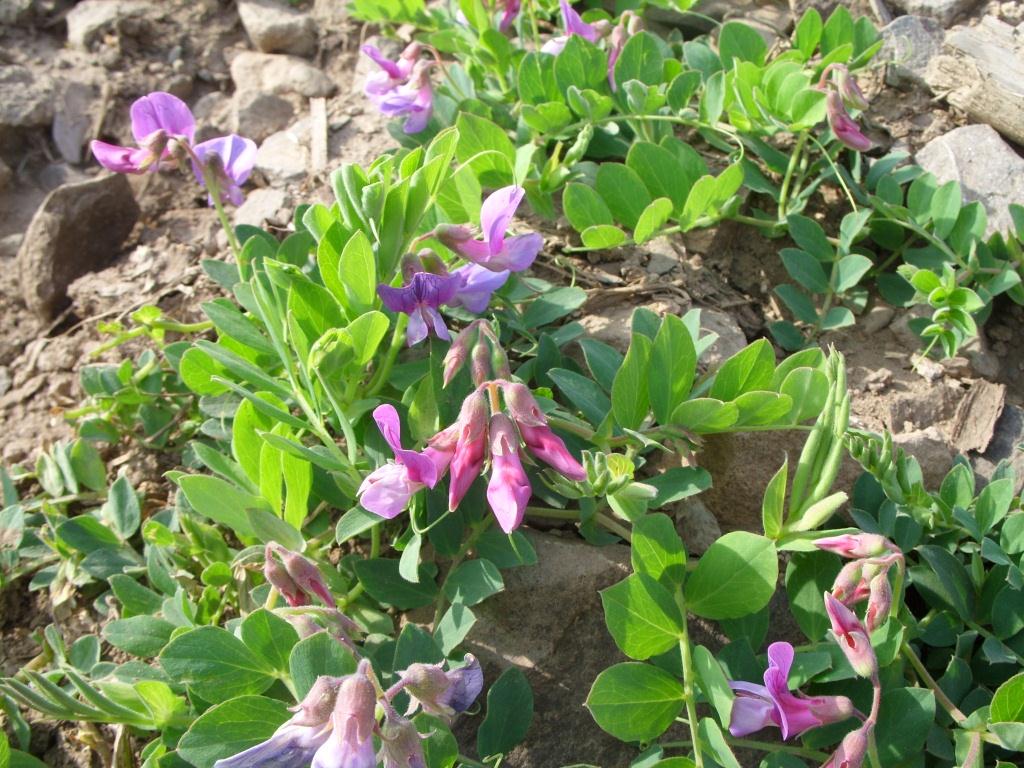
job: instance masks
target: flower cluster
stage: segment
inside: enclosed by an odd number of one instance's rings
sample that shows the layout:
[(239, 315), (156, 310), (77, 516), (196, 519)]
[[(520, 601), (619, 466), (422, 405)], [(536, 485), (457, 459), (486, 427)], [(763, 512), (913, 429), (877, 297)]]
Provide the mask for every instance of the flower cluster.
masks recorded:
[[(298, 705), (291, 709), (295, 714), (277, 729), (269, 739), (231, 757), (216, 761), (215, 768), (341, 768), (374, 768), (379, 762), (386, 768), (425, 768), (421, 734), (408, 718), (419, 708), (436, 715), (449, 718), (471, 706), (482, 690), (483, 678), (479, 663), (473, 656), (467, 655), (461, 668), (445, 671), (438, 665), (415, 664), (401, 673), (399, 681), (383, 694), (368, 660), (362, 660), (353, 674), (341, 677), (321, 676)], [(410, 695), (410, 706), (404, 717), (391, 706), (392, 698), (404, 688)], [(378, 704), (384, 716), (383, 722), (378, 722)], [(379, 752), (374, 749), (374, 735), (380, 742)]]
[[(491, 466), (486, 498), (502, 530), (510, 534), (522, 521), (532, 489), (522, 463), (523, 449), (571, 480), (583, 480), (587, 476), (584, 468), (569, 452), (563, 441), (552, 431), (529, 389), (521, 383), (498, 379), (483, 382), (463, 402), (457, 421), (429, 439), (423, 453), (405, 449), (401, 446), (399, 417), (393, 406), (381, 405), (372, 413), (381, 432), (394, 452), (395, 461), (384, 464), (366, 477), (359, 490), (359, 499), (364, 508), (385, 518), (394, 518), (407, 507), (413, 494), (424, 488), (433, 488), (447, 471), (449, 475), (449, 509), (456, 509), (486, 464)], [(505, 411), (499, 404), (504, 397)]]
[(889, 577), (890, 570), (895, 564), (900, 580), (905, 566), (904, 554), (891, 542), (879, 534), (863, 534), (847, 535), (819, 539), (814, 542), (817, 547), (851, 559), (842, 569), (835, 580), (831, 591), (832, 597), (849, 608), (867, 599), (865, 622), (868, 631), (872, 632), (884, 623), (892, 610), (893, 592)]
[(848, 148), (862, 152), (869, 150), (874, 144), (865, 136), (857, 123), (848, 113), (847, 109), (866, 110), (869, 105), (866, 98), (847, 68), (840, 64), (831, 64), (822, 72), (817, 88), (826, 91), (827, 118), (830, 126), (837, 139)]
[(432, 330), (439, 339), (450, 340), (450, 335), (438, 310), (441, 306), (462, 307), (474, 313), (482, 312), (489, 304), (492, 294), (503, 286), (511, 273), (524, 270), (531, 266), (543, 244), (543, 238), (535, 232), (506, 238), (506, 231), (525, 193), (522, 187), (509, 186), (493, 192), (484, 202), (481, 209), (481, 239), (476, 239), (468, 228), (462, 225), (439, 225), (432, 233), (440, 242), (471, 262), (450, 272), (442, 260), (432, 251), (426, 248), (414, 257), (408, 256), (403, 260), (403, 285), (399, 287), (380, 284), (377, 291), (387, 309), (410, 315), (406, 342), (411, 346), (425, 339)]
[(230, 202), (238, 206), (243, 200), (241, 188), (251, 173), (256, 158), (256, 144), (249, 139), (233, 134), (194, 144), (196, 121), (184, 101), (168, 93), (154, 92), (135, 101), (130, 108), (132, 132), (138, 146), (134, 148), (119, 146), (96, 140), (91, 143), (91, 149), (98, 162), (106, 168), (117, 173), (139, 174), (174, 168), (189, 162), (196, 180), (209, 191), (210, 202)]
[(430, 61), (419, 59), (422, 47), (417, 43), (411, 43), (403, 51), (397, 60), (390, 60), (375, 46), (367, 44), (360, 49), (380, 67), (380, 71), (373, 73), (368, 77), (364, 87), (364, 93), (383, 115), (390, 117), (407, 117), (402, 130), (407, 134), (416, 134), (425, 129), (432, 115), (433, 107), (433, 94), (429, 77)]

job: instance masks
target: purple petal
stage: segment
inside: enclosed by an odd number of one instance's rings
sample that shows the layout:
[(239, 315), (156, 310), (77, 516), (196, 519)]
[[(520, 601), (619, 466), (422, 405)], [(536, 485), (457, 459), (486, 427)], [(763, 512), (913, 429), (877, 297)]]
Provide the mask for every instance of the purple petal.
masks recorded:
[(135, 101), (130, 108), (133, 135), (138, 143), (142, 143), (148, 136), (161, 129), (171, 136), (186, 137), (190, 144), (194, 140), (195, 126), (195, 119), (185, 103), (180, 99), (166, 92), (154, 92)]
[(506, 249), (505, 266), (513, 272), (523, 271), (531, 266), (543, 245), (543, 237), (537, 233), (530, 233), (509, 238), (505, 243)]
[(432, 308), (436, 308), (451, 301), (459, 287), (459, 280), (449, 275), (439, 275), (426, 272), (418, 272), (413, 275), (410, 285), (417, 300), (417, 304)]
[(443, 340), (450, 341), (451, 337), (442, 317), (435, 308), (424, 306), (419, 309), (425, 323), (431, 327), (437, 337)]
[(384, 439), (395, 454), (403, 449), (400, 436), (401, 422), (396, 409), (391, 404), (383, 404), (374, 409), (372, 415)]
[(499, 289), (507, 282), (510, 272), (506, 270), (495, 272), (476, 264), (468, 264), (453, 271), (452, 275), (459, 278), (459, 286), (452, 300), (448, 303), (452, 306), (463, 306), (469, 311), (475, 313), (483, 312), (489, 305), (493, 292)]
[(787, 642), (775, 642), (770, 645), (767, 652), (769, 666), (764, 676), (765, 685), (772, 693), (782, 690), (789, 692), (788, 681), (789, 675), (795, 655), (794, 647)]
[(596, 29), (592, 26), (584, 22), (580, 16), (571, 6), (568, 0), (560, 0), (560, 5), (565, 23), (565, 28), (568, 35), (577, 34), (592, 43), (598, 41), (598, 34)]
[(462, 712), (468, 709), (481, 693), (484, 681), (483, 674), (479, 661), (473, 655), (466, 655), (467, 663), (462, 667), (447, 673), (450, 684), (440, 698), (440, 703), (450, 708), (456, 712)]
[(412, 495), (424, 486), (412, 483), (407, 468), (403, 465), (390, 462), (379, 467), (366, 477), (357, 492), (359, 502), (365, 509), (386, 519), (392, 519), (405, 510)]
[(552, 55), (557, 56), (563, 51), (568, 41), (568, 36), (561, 36), (553, 37), (546, 41), (541, 48), (541, 52)]
[(267, 740), (231, 757), (219, 760), (214, 763), (214, 768), (265, 768), (270, 765), (276, 768), (304, 768), (308, 766), (315, 753), (326, 740), (331, 731), (325, 729), (286, 724), (282, 726)]
[(404, 76), (399, 67), (398, 63), (387, 58), (383, 54), (376, 46), (369, 44), (362, 45), (361, 51), (375, 62), (390, 78), (397, 79), (402, 79)]
[(411, 347), (426, 339), (429, 333), (429, 329), (421, 313), (414, 311), (410, 314), (406, 337), (407, 345)]
[(412, 314), (415, 310), (419, 302), (413, 287), (407, 286), (398, 288), (382, 284), (378, 284), (377, 291), (385, 306), (391, 311)]
[(729, 730), (732, 736), (739, 738), (758, 731), (763, 728), (774, 724), (772, 716), (776, 707), (771, 701), (754, 696), (741, 695), (734, 698)]
[(432, 115), (432, 88), (428, 84), (419, 89), (416, 99), (410, 109), (410, 114), (403, 127), (403, 132), (410, 135), (423, 131), (427, 126)]
[[(128, 148), (95, 140), (90, 143), (91, 150), (96, 159), (101, 165), (109, 170), (119, 173), (143, 173), (142, 164), (150, 153), (146, 149)], [(159, 166), (156, 162), (151, 166), (154, 171)]]
[(481, 208), (481, 228), (485, 239), (490, 245), (492, 254), (498, 253), (501, 249), (505, 233), (525, 193), (522, 187), (514, 185), (496, 190), (485, 200)]

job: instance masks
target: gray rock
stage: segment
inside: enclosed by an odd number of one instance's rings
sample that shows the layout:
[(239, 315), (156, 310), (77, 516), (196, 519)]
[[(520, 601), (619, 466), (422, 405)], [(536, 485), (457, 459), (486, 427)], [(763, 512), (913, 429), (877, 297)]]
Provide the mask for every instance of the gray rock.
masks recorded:
[(340, 3), (335, 0), (314, 0), (312, 12), (313, 17), (318, 27), (325, 32), (340, 31), (348, 17), (348, 11), (345, 3)]
[(270, 185), (279, 184), (303, 180), (307, 176), (309, 165), (309, 151), (304, 138), (293, 129), (276, 133), (267, 138), (258, 149), (255, 162), (255, 170), (261, 174)]
[(238, 0), (238, 12), (247, 35), (257, 49), (266, 53), (286, 53), (304, 56), (314, 52), (317, 44), (317, 36), (314, 21), (310, 16), (291, 7), (282, 0)]
[(953, 179), (960, 183), (965, 202), (980, 201), (987, 211), (988, 221), (986, 236), (997, 231), (1005, 231), (1013, 227), (1008, 208), (1009, 204), (1024, 201), (1024, 161), (989, 125), (977, 124), (958, 128), (932, 140), (917, 153), (916, 162), (935, 175), (941, 184)]
[(941, 52), (944, 35), (942, 25), (933, 19), (919, 16), (909, 15), (896, 18), (880, 31), (885, 44), (878, 55), (878, 60), (886, 63), (886, 83), (893, 86), (912, 85), (926, 86), (926, 74), (929, 63), (933, 57)]
[(232, 98), (231, 130), (246, 136), (259, 143), (271, 135), (288, 127), (294, 119), (294, 109), (290, 101), (280, 96), (260, 91), (246, 91), (237, 91)]
[[(623, 352), (628, 349), (631, 336), (631, 318), (635, 307), (630, 304), (617, 304), (581, 317), (579, 321), (589, 335)], [(661, 316), (667, 314), (680, 314), (683, 308), (679, 304), (669, 301), (658, 300), (641, 305)]]
[(893, 442), (919, 461), (926, 487), (932, 489), (938, 488), (951, 467), (956, 454), (945, 436), (934, 425), (923, 429), (894, 435)]
[(60, 187), (49, 194), (32, 219), (18, 253), (18, 263), (23, 298), (30, 309), (45, 318), (53, 318), (67, 302), (66, 288), (77, 277), (105, 266), (116, 256), (120, 246), (129, 235), (139, 215), (139, 209), (126, 176), (114, 174)]
[(686, 551), (692, 555), (699, 555), (704, 553), (716, 540), (722, 536), (722, 531), (717, 519), (700, 498), (692, 497), (678, 502), (673, 508), (676, 521), (676, 527), (686, 547)]
[(996, 380), (999, 376), (1001, 369), (1001, 364), (999, 358), (990, 348), (983, 335), (979, 335), (963, 346), (961, 350), (968, 360), (973, 373), (985, 379)]
[(155, 7), (145, 0), (85, 0), (76, 4), (67, 14), (68, 41), (71, 47), (81, 50), (88, 50), (92, 44), (99, 36), (125, 19), (140, 17)]
[(892, 0), (893, 7), (898, 8), (909, 14), (933, 19), (945, 27), (949, 27), (957, 17), (973, 8), (979, 0)]
[(713, 369), (747, 345), (747, 339), (734, 318), (721, 310), (702, 308), (700, 318), (701, 335), (715, 333), (718, 337), (701, 358), (700, 365), (706, 369)]
[(0, 160), (0, 191), (3, 191), (13, 181), (13, 171), (7, 164)]
[(0, 0), (0, 25), (15, 25), (22, 24), (31, 17), (33, 9), (34, 0)]
[(295, 93), (307, 97), (328, 97), (335, 89), (334, 83), (321, 71), (302, 59), (282, 54), (271, 54), (251, 52), (246, 51), (236, 56), (230, 65), (231, 75), (237, 90), (257, 90), (277, 94)]
[(648, 273), (655, 276), (661, 276), (667, 274), (680, 265), (680, 258), (668, 237), (661, 237), (646, 243), (645, 248), (650, 254), (646, 268)]
[(36, 74), (27, 68), (19, 65), (0, 66), (0, 130), (48, 126), (54, 117), (53, 95), (54, 89), (52, 82), (48, 77)]
[(11, 259), (16, 258), (20, 245), (23, 239), (23, 235), (19, 233), (14, 233), (0, 239), (0, 260)]
[(895, 315), (895, 309), (889, 306), (880, 304), (872, 307), (865, 316), (861, 322), (861, 326), (864, 332), (868, 334), (876, 333), (889, 326)]
[(91, 134), (98, 106), (95, 89), (90, 85), (81, 82), (73, 81), (65, 84), (58, 100), (52, 127), (52, 135), (55, 143), (62, 156), (70, 163), (77, 164), (82, 162), (84, 144)]
[(237, 130), (233, 122), (234, 100), (222, 91), (212, 91), (198, 99), (192, 106), (192, 111), (198, 125), (196, 140), (203, 141)]
[(1024, 441), (1024, 409), (1014, 405), (1006, 404), (997, 422), (993, 436), (985, 452), (979, 455), (971, 453), (970, 460), (976, 474), (988, 481), (1001, 461), (1007, 461), (1015, 471), (1014, 493), (1019, 494), (1024, 488), (1024, 452), (1019, 448)]
[(242, 205), (236, 209), (234, 217), (235, 225), (248, 225), (261, 227), (267, 222), (275, 222), (279, 211), (289, 205), (290, 199), (287, 193), (281, 189), (261, 188), (248, 193)]

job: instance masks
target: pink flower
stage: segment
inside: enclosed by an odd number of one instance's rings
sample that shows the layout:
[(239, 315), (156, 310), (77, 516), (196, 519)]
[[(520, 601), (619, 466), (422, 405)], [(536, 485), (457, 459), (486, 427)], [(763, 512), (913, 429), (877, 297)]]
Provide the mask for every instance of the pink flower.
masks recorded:
[(592, 43), (596, 43), (599, 38), (598, 30), (593, 26), (583, 21), (579, 14), (575, 11), (567, 0), (560, 0), (560, 6), (566, 34), (549, 39), (542, 47), (540, 51), (558, 56), (562, 51), (571, 35), (578, 35)]
[(435, 229), (435, 236), (444, 244), (470, 261), (494, 272), (509, 270), (515, 272), (527, 269), (533, 262), (543, 244), (541, 235), (533, 233), (506, 238), (505, 234), (525, 193), (524, 188), (517, 186), (508, 186), (495, 191), (484, 202), (481, 209), (482, 240), (473, 239), (468, 229), (462, 226), (442, 225)]
[(882, 625), (888, 618), (892, 607), (892, 590), (886, 570), (875, 576), (870, 582), (868, 602), (865, 614), (865, 624), (868, 631), (872, 632)]
[(794, 658), (794, 649), (788, 642), (775, 642), (768, 649), (769, 668), (764, 672), (764, 686), (735, 680), (729, 684), (737, 693), (733, 706), (729, 731), (735, 737), (742, 737), (768, 726), (779, 726), (784, 740), (797, 736), (810, 729), (849, 718), (855, 711), (852, 702), (845, 696), (808, 697), (789, 691), (788, 678)]
[(867, 733), (872, 725), (867, 722), (864, 726), (848, 733), (844, 738), (840, 745), (821, 768), (861, 768), (866, 757), (868, 746), (868, 737)]
[(504, 33), (509, 29), (520, 10), (521, 4), (521, 0), (503, 0), (503, 13), (499, 23), (499, 30)]
[[(194, 159), (192, 163), (193, 173), (200, 184), (209, 188), (214, 185), (219, 194), (221, 202), (230, 202), (235, 205), (241, 205), (243, 198), (241, 187), (249, 177), (255, 163), (257, 148), (252, 140), (232, 134), (228, 136), (216, 138), (200, 143), (193, 148)], [(213, 192), (211, 188), (209, 201), (213, 205)]]
[(827, 114), (829, 124), (838, 141), (853, 150), (863, 152), (872, 148), (873, 144), (861, 131), (859, 126), (847, 113), (840, 95), (835, 91), (830, 90), (827, 96)]
[(388, 60), (374, 45), (364, 45), (361, 51), (376, 62), (382, 70), (369, 76), (364, 87), (364, 93), (386, 117), (408, 116), (403, 129), (406, 134), (418, 133), (426, 127), (432, 114), (432, 90), (428, 75), (431, 62), (418, 60), (421, 49), (418, 43), (411, 43), (402, 53), (397, 61)]
[(503, 413), (492, 414), (489, 429), (489, 436), (491, 460), (491, 475), (487, 490), (488, 502), (502, 530), (508, 535), (521, 524), (527, 505), (532, 494), (532, 489), (519, 457), (519, 436), (512, 421)]
[(582, 465), (570, 454), (563, 440), (552, 431), (528, 387), (519, 383), (511, 382), (504, 385), (505, 400), (509, 411), (530, 453), (548, 464), (569, 479), (579, 481), (586, 479), (586, 472)]
[(162, 166), (174, 163), (170, 145), (171, 139), (189, 144), (194, 140), (195, 128), (195, 119), (185, 103), (171, 94), (163, 92), (154, 92), (135, 101), (130, 108), (132, 132), (139, 148), (123, 147), (100, 141), (93, 141), (90, 148), (99, 163), (113, 172), (136, 174), (159, 170)]
[(831, 552), (847, 558), (869, 558), (878, 557), (891, 552), (899, 552), (898, 548), (883, 536), (876, 534), (859, 533), (861, 534), (845, 534), (837, 536), (821, 538), (814, 540), (814, 545), (820, 549)]
[(375, 690), (366, 673), (369, 663), (363, 659), (357, 672), (344, 678), (339, 686), (330, 720), (330, 735), (317, 751), (310, 768), (376, 768), (376, 759), (373, 744), (373, 731), (376, 724), (376, 695)]
[(482, 471), (487, 449), (487, 419), (488, 411), (485, 395), (478, 390), (470, 394), (463, 403), (456, 423), (458, 436), (450, 466), (449, 509), (456, 509), (474, 481)]
[(403, 449), (400, 438), (400, 422), (397, 412), (393, 406), (385, 404), (374, 409), (373, 416), (384, 438), (395, 454), (395, 461), (384, 464), (365, 478), (357, 493), (361, 505), (366, 509), (387, 519), (394, 518), (406, 508), (413, 494), (424, 488), (433, 488), (445, 467), (440, 465), (444, 458), (438, 451), (430, 454)]
[(833, 633), (836, 641), (844, 653), (855, 672), (861, 677), (874, 678), (878, 669), (877, 659), (869, 638), (867, 629), (854, 613), (830, 593), (824, 592), (824, 598), (826, 611), (829, 617)]

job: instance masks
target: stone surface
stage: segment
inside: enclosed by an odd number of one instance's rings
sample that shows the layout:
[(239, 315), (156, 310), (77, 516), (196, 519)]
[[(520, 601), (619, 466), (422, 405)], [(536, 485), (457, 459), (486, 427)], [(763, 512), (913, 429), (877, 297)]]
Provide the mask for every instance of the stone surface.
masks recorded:
[(703, 554), (722, 534), (718, 520), (699, 497), (693, 497), (683, 500), (674, 505), (671, 510), (675, 517), (677, 530), (685, 545), (687, 551), (691, 556)]
[(996, 423), (994, 433), (984, 453), (970, 455), (971, 462), (977, 475), (988, 482), (1000, 462), (1007, 461), (1015, 471), (1015, 481), (1014, 492), (1019, 495), (1024, 489), (1024, 452), (1019, 448), (1024, 441), (1024, 409), (1014, 405), (1006, 405)]
[(61, 154), (69, 163), (78, 164), (82, 162), (85, 143), (93, 133), (93, 127), (99, 107), (96, 91), (92, 86), (82, 82), (72, 81), (64, 85), (57, 103), (52, 126), (52, 136), (57, 147)]
[(104, 32), (126, 18), (141, 16), (154, 7), (144, 0), (85, 0), (76, 4), (68, 13), (66, 17), (69, 45), (80, 50), (88, 50), (93, 42)]
[(880, 31), (885, 44), (878, 55), (877, 60), (886, 63), (885, 81), (892, 86), (916, 85), (927, 86), (925, 77), (930, 60), (941, 51), (944, 35), (942, 25), (933, 19), (911, 15), (897, 17)]
[(894, 435), (893, 442), (918, 460), (922, 471), (926, 488), (934, 490), (939, 488), (942, 480), (951, 468), (955, 453), (944, 435), (934, 425), (923, 429)]
[(335, 89), (334, 83), (321, 71), (301, 58), (280, 54), (269, 54), (245, 51), (236, 56), (230, 66), (231, 75), (237, 90), (251, 90), (279, 94), (295, 93), (306, 97), (329, 96)]
[(893, 7), (901, 9), (906, 13), (933, 19), (945, 27), (949, 26), (957, 17), (973, 8), (979, 0), (892, 0)]
[(977, 124), (958, 128), (932, 140), (916, 154), (917, 163), (935, 175), (940, 183), (955, 179), (960, 183), (965, 201), (981, 201), (988, 215), (987, 235), (997, 231), (1006, 231), (1013, 226), (1007, 205), (1024, 201), (1024, 161), (989, 125)]
[(139, 209), (127, 179), (122, 175), (108, 175), (78, 183), (65, 185), (50, 193), (32, 219), (18, 253), (18, 263), (23, 298), (30, 309), (46, 319), (55, 316), (67, 302), (66, 289), (75, 278), (104, 266), (115, 257), (120, 246), (131, 231), (139, 215)]
[(0, 25), (14, 25), (24, 23), (32, 14), (33, 0), (0, 0)]
[(999, 358), (990, 348), (983, 334), (979, 335), (971, 340), (960, 350), (966, 357), (974, 374), (993, 381), (1000, 376), (1001, 364)]
[[(635, 306), (629, 303), (620, 303), (605, 308), (600, 311), (585, 315), (579, 321), (590, 336), (614, 347), (624, 353), (629, 345), (631, 334), (631, 319)], [(641, 305), (645, 308), (661, 316), (668, 314), (681, 314), (682, 308), (676, 302), (657, 300)]]
[(275, 94), (258, 91), (247, 90), (236, 92), (232, 98), (231, 113), (231, 131), (247, 136), (258, 143), (270, 136), (288, 127), (294, 119), (294, 108), (288, 100)]
[(705, 369), (713, 369), (747, 345), (747, 340), (745, 335), (731, 315), (721, 310), (702, 308), (700, 318), (701, 336), (710, 333), (715, 333), (719, 336), (700, 359), (700, 366)]
[(220, 91), (213, 91), (199, 98), (192, 106), (192, 111), (197, 123), (196, 141), (203, 141), (235, 131), (233, 123), (234, 102), (232, 98)]
[(300, 181), (307, 176), (309, 164), (309, 152), (303, 137), (296, 130), (280, 131), (270, 136), (262, 143), (257, 152), (255, 164), (255, 170), (263, 176), (270, 185), (282, 184), (294, 181)]
[(49, 125), (54, 116), (53, 95), (53, 84), (46, 76), (38, 75), (27, 68), (19, 65), (0, 66), (0, 130), (15, 128), (25, 128)]
[(303, 56), (311, 54), (316, 50), (317, 36), (314, 22), (311, 16), (289, 6), (285, 0), (239, 0), (237, 7), (245, 31), (255, 47), (266, 53), (287, 53)]
[(2, 191), (10, 184), (13, 179), (13, 171), (6, 163), (0, 160), (0, 191)]
[(872, 307), (867, 313), (861, 321), (861, 327), (865, 333), (870, 334), (876, 333), (889, 326), (895, 315), (895, 311), (893, 307), (879, 304)]
[(234, 217), (235, 225), (248, 225), (261, 227), (267, 222), (282, 223), (277, 221), (277, 214), (283, 208), (289, 205), (291, 199), (286, 192), (280, 189), (260, 188), (248, 193), (242, 205), (236, 209)]

